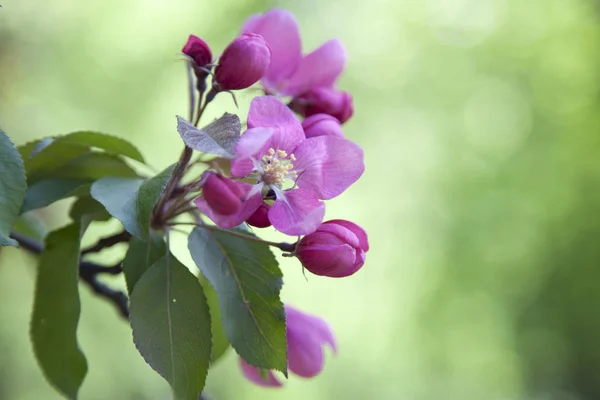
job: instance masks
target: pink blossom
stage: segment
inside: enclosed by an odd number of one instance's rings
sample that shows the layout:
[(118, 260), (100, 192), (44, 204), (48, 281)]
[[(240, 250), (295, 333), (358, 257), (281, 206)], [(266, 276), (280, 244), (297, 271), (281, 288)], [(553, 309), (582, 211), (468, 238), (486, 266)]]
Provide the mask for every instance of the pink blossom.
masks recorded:
[(203, 196), (208, 206), (216, 213), (226, 216), (238, 213), (241, 209), (243, 204), (242, 200), (245, 193), (238, 183), (215, 173), (208, 172), (203, 187)]
[(210, 48), (206, 42), (200, 38), (194, 35), (190, 35), (187, 42), (182, 50), (182, 52), (188, 56), (193, 59), (197, 66), (202, 67), (212, 62), (212, 54)]
[(238, 90), (246, 88), (252, 85), (263, 77), (269, 66), (271, 61), (271, 51), (269, 46), (261, 35), (249, 33), (241, 35), (228, 45), (219, 59), (219, 63), (215, 70), (215, 80), (223, 90)]
[(365, 261), (365, 254), (369, 248), (367, 234), (361, 227), (349, 221), (343, 220), (331, 220), (324, 223), (314, 232), (302, 238), (298, 245), (296, 255), (306, 269), (317, 275), (333, 277), (345, 277), (353, 274), (361, 268)]
[(276, 199), (268, 211), (268, 219), (276, 229), (289, 235), (302, 235), (311, 233), (320, 225), (324, 216), (324, 204), (321, 200), (331, 199), (342, 193), (360, 177), (364, 171), (363, 152), (358, 145), (346, 139), (332, 135), (306, 138), (300, 123), (293, 113), (279, 100), (272, 95), (254, 98), (251, 104), (247, 123), (249, 129), (241, 136), (236, 148), (236, 157), (232, 160), (231, 171), (232, 177), (253, 179), (256, 183), (247, 190), (246, 201), (241, 212), (230, 218), (221, 218), (217, 216), (201, 202), (195, 202), (217, 225), (227, 228), (235, 226), (248, 219), (262, 203), (264, 196)]
[(319, 87), (332, 87), (344, 69), (347, 57), (345, 49), (338, 39), (330, 40), (314, 51), (304, 56), (302, 55), (301, 42), (298, 25), (293, 15), (288, 11), (280, 9), (273, 9), (263, 14), (255, 14), (248, 18), (243, 27), (242, 31), (246, 33), (250, 32), (260, 34), (270, 44), (272, 54), (270, 66), (262, 80), (264, 85), (268, 92), (292, 96), (297, 96), (312, 88)]
[(315, 114), (305, 119), (302, 123), (305, 135), (307, 138), (330, 135), (334, 136), (343, 137), (343, 134), (340, 123), (336, 118), (330, 115), (321, 113), (322, 114)]
[(321, 113), (325, 113), (334, 117), (341, 123), (345, 122), (352, 116), (354, 111), (353, 106), (352, 96), (347, 92), (340, 91), (333, 88), (319, 87), (312, 89), (293, 99), (290, 106), (293, 110), (306, 117)]
[[(324, 354), (323, 347), (328, 344), (335, 354), (337, 350), (335, 338), (333, 333), (326, 321), (319, 317), (305, 313), (286, 305), (286, 329), (288, 356), (288, 369), (293, 373), (304, 378), (311, 378), (317, 375), (323, 370), (324, 362)], [(278, 387), (282, 384), (276, 378), (272, 371), (266, 371), (262, 375), (259, 369), (250, 365), (240, 358), (240, 363), (243, 373), (247, 379), (261, 386), (270, 387)]]

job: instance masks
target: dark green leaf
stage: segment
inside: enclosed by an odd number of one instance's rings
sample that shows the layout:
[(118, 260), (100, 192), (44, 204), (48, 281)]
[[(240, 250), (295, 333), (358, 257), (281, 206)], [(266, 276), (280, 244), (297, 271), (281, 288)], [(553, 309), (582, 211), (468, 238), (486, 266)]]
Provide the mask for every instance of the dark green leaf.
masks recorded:
[(13, 226), (12, 231), (20, 234), (37, 241), (43, 243), (48, 232), (48, 230), (44, 223), (32, 213), (26, 213), (21, 215), (20, 215)]
[(135, 345), (148, 364), (170, 383), (176, 399), (196, 400), (202, 391), (209, 365), (211, 346), (210, 312), (202, 288), (196, 277), (171, 255), (167, 255), (150, 267), (137, 283), (131, 296), (130, 309), (131, 314), (130, 318)]
[(86, 185), (89, 189), (90, 180), (78, 179), (70, 179), (50, 178), (52, 179), (43, 180), (33, 184), (27, 188), (25, 199), (21, 208), (21, 213), (48, 206), (56, 201), (73, 196), (81, 192), (81, 187)]
[(178, 123), (177, 129), (185, 144), (193, 149), (204, 153), (217, 155), (229, 158), (233, 158), (235, 154), (235, 147), (239, 139), (241, 130), (241, 124), (239, 119), (236, 115), (225, 113), (222, 117), (216, 120), (202, 129), (197, 128), (181, 117), (177, 116)]
[(90, 151), (73, 158), (66, 163), (59, 167), (51, 170), (45, 169), (42, 171), (34, 172), (27, 178), (30, 185), (45, 179), (53, 178), (70, 179), (81, 179), (94, 180), (106, 177), (137, 177), (136, 173), (121, 157), (110, 154)]
[(81, 228), (79, 224), (72, 224), (66, 227), (51, 233), (47, 236), (45, 248), (40, 257), (36, 283), (30, 333), (35, 355), (48, 381), (70, 399), (75, 399), (87, 371), (87, 363), (77, 343), (76, 334), (80, 311), (80, 304), (78, 290), (78, 271)]
[(75, 201), (71, 207), (69, 215), (72, 220), (76, 222), (84, 220), (91, 221), (108, 221), (111, 217), (110, 215), (102, 205), (90, 196), (82, 196)]
[(74, 143), (94, 147), (113, 153), (122, 155), (143, 163), (145, 162), (143, 156), (135, 146), (129, 142), (121, 138), (103, 133), (90, 131), (77, 131), (57, 138), (55, 142), (62, 143)]
[(287, 373), (287, 359), (285, 321), (285, 314), (279, 295), (282, 284), (282, 275), (274, 256), (267, 245), (247, 240), (220, 232), (214, 232), (201, 228), (195, 228), (188, 238), (188, 248), (197, 266), (216, 290), (223, 324), (228, 340), (240, 356), (252, 365), (266, 369), (275, 369)]
[(137, 194), (143, 180), (139, 179), (118, 178), (107, 177), (98, 180), (92, 184), (91, 190), (91, 194), (94, 199), (101, 203), (112, 216), (120, 221), (128, 232), (134, 236), (143, 238), (144, 236), (138, 222), (137, 203)]
[(7, 246), (5, 245), (18, 246), (17, 242), (9, 238), (11, 228), (18, 216), (25, 196), (27, 185), (23, 162), (18, 151), (5, 133), (0, 130), (0, 234), (0, 246)]
[(202, 284), (207, 300), (210, 311), (211, 317), (212, 346), (211, 357), (211, 364), (215, 362), (224, 355), (226, 351), (230, 348), (230, 344), (228, 340), (222, 323), (218, 300), (216, 291), (206, 279), (202, 279)]
[(146, 180), (142, 184), (139, 189), (137, 197), (137, 206), (138, 222), (145, 239), (149, 233), (152, 212), (160, 196), (163, 192), (172, 174), (174, 169), (177, 164), (173, 164), (154, 177)]
[(77, 157), (88, 152), (89, 148), (86, 146), (74, 143), (64, 143), (60, 145), (53, 145), (54, 142), (38, 151), (37, 148), (43, 141), (28, 143), (20, 147), (19, 150), (22, 156), (28, 178), (36, 172), (53, 170), (60, 167)]
[(166, 246), (164, 240), (157, 235), (151, 234), (149, 240), (145, 241), (134, 237), (130, 240), (129, 248), (123, 261), (123, 271), (125, 278), (128, 291), (130, 296), (135, 285), (149, 267), (166, 254)]

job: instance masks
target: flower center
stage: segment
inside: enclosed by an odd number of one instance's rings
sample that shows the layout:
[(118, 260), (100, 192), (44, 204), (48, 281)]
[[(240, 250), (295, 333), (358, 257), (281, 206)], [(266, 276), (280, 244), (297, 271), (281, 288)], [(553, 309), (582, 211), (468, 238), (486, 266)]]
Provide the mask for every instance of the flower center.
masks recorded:
[(263, 156), (261, 160), (261, 165), (263, 170), (262, 175), (262, 179), (265, 184), (281, 186), (287, 177), (294, 180), (297, 178), (297, 173), (293, 170), (293, 166), (292, 162), (296, 161), (294, 154), (288, 155), (284, 150), (276, 150), (270, 148), (267, 155)]

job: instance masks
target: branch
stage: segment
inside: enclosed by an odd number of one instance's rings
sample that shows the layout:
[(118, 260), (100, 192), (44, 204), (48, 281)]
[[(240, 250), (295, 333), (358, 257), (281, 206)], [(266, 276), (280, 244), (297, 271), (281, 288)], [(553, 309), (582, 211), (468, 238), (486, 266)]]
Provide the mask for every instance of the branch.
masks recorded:
[[(98, 281), (97, 275), (103, 273), (114, 275), (121, 273), (122, 271), (120, 264), (109, 267), (104, 266), (88, 261), (80, 261), (79, 266), (79, 276), (90, 288), (93, 292), (114, 304), (121, 316), (128, 319), (129, 315), (128, 302), (128, 298), (123, 292), (115, 290)], [(14, 232), (11, 232), (10, 237), (17, 241), (22, 248), (34, 254), (41, 254), (44, 248), (42, 244), (30, 238)], [(101, 240), (93, 247), (97, 247)]]
[(88, 248), (82, 250), (81, 255), (85, 255), (86, 254), (99, 252), (105, 248), (114, 246), (119, 243), (126, 242), (131, 238), (131, 233), (130, 235), (127, 231), (123, 231), (119, 233), (112, 236), (106, 237), (101, 239), (94, 245)]

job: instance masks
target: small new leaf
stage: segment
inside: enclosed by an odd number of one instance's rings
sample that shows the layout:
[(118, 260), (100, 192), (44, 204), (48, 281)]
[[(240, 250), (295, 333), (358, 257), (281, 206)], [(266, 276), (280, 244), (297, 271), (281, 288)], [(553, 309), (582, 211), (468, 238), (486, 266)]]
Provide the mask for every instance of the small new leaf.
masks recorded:
[(46, 239), (46, 246), (40, 257), (36, 283), (30, 333), (35, 355), (44, 374), (50, 383), (70, 399), (76, 399), (78, 391), (87, 372), (87, 362), (77, 343), (76, 333), (80, 312), (80, 303), (78, 289), (78, 274), (81, 225), (75, 223), (49, 234)]
[(282, 285), (282, 275), (274, 256), (266, 244), (251, 241), (224, 233), (211, 231), (198, 227), (188, 237), (188, 248), (195, 263), (216, 291), (224, 330), (230, 343), (240, 356), (250, 364), (265, 369), (275, 369), (287, 373), (287, 359), (285, 313), (279, 295)]
[(130, 310), (130, 318), (135, 345), (148, 364), (171, 384), (175, 400), (197, 400), (203, 389), (209, 365), (211, 348), (211, 323), (208, 305), (201, 286), (196, 277), (183, 265), (169, 254), (159, 260), (147, 270), (136, 284), (135, 289), (131, 295)]
[(235, 147), (239, 139), (241, 130), (241, 124), (239, 119), (236, 115), (225, 113), (222, 117), (216, 120), (202, 129), (197, 128), (181, 117), (177, 116), (178, 123), (177, 129), (186, 145), (193, 149), (204, 153), (217, 155), (222, 157), (233, 158), (235, 154)]
[(10, 230), (13, 224), (17, 218), (24, 199), (27, 186), (25, 172), (22, 159), (19, 153), (11, 141), (5, 133), (0, 130), (0, 231), (0, 246), (18, 246), (17, 242), (9, 238)]

